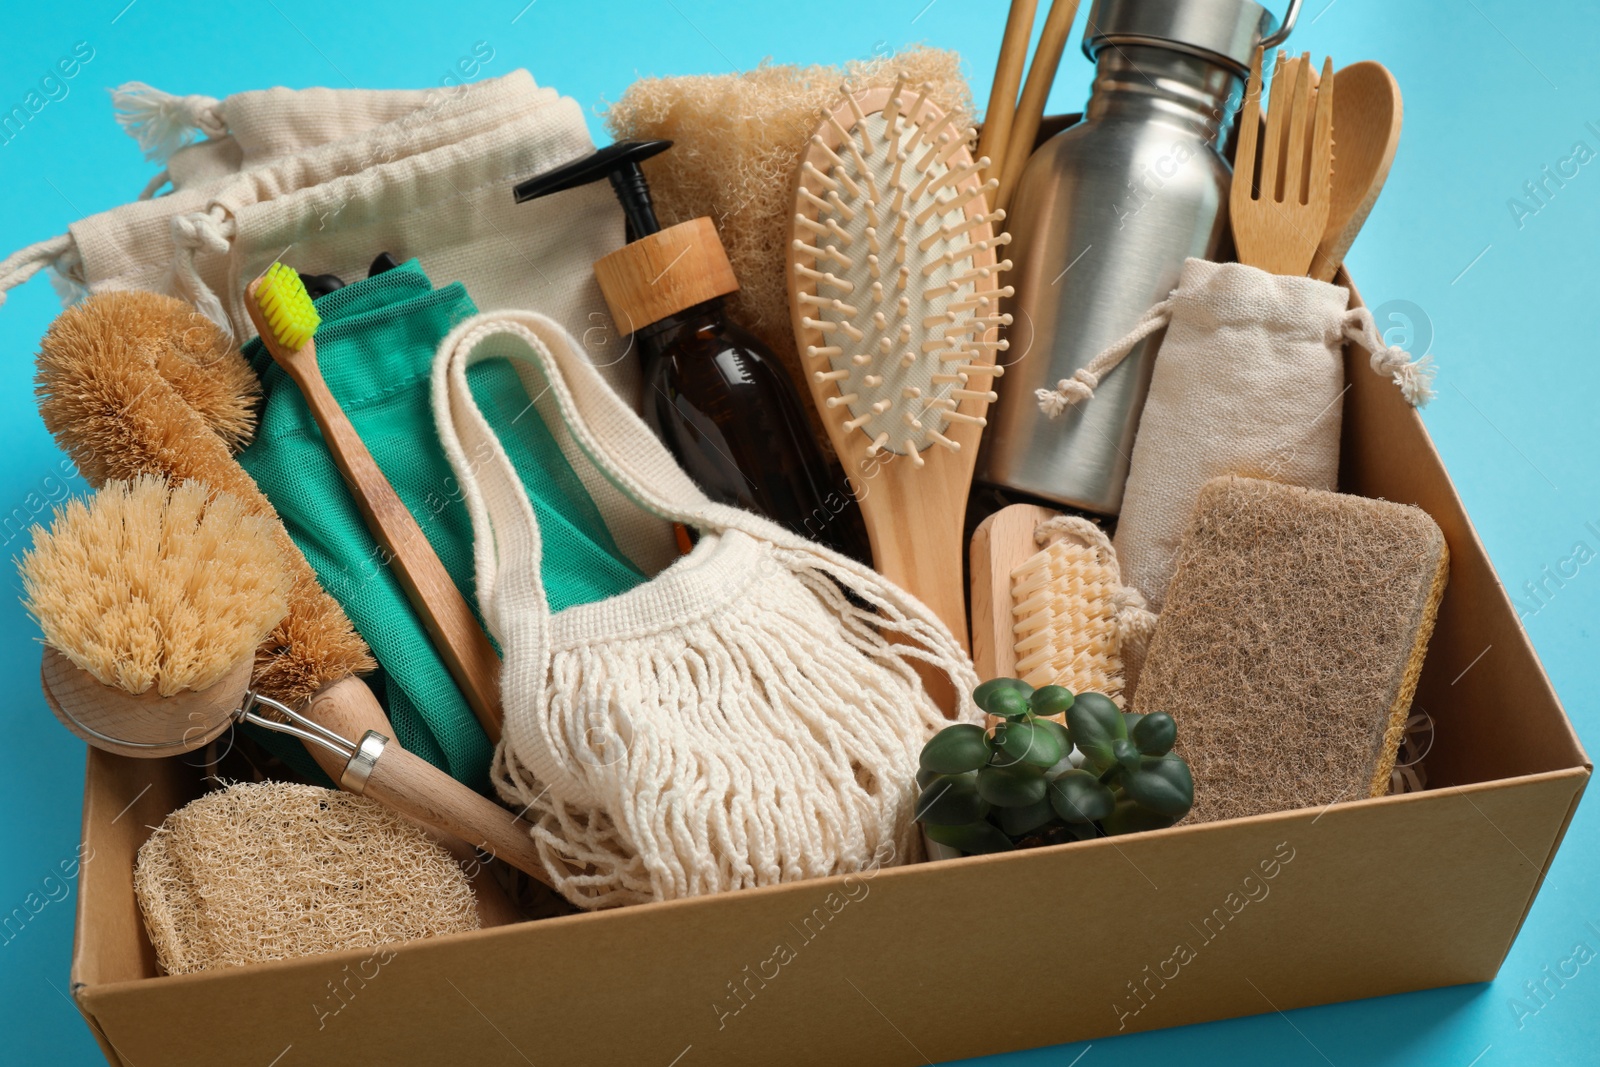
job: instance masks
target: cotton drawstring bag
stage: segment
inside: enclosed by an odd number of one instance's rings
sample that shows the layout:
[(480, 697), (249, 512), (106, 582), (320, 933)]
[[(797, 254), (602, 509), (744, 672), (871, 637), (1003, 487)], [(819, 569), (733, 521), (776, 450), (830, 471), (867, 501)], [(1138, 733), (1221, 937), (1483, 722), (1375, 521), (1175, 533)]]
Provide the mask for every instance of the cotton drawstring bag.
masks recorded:
[[(504, 78), (391, 98), (308, 89), (305, 96), (275, 89), (216, 102), (129, 90), (120, 102), (131, 129), (158, 155), (197, 132), (215, 137), (181, 150), (208, 160), (176, 173), (185, 180), (173, 193), (92, 216), (0, 263), (0, 294), (52, 266), (65, 302), (91, 291), (137, 288), (185, 298), (241, 341), (254, 334), (243, 305), (244, 285), (279, 255), (309, 274), (334, 273), (350, 282), (362, 277), (379, 251), (403, 260), (417, 256), (434, 278), (464, 281), (482, 307), (539, 306), (591, 341), (592, 357), (630, 397), (637, 390), (635, 362), (622, 357), (591, 270), (592, 262), (623, 244), (623, 220), (608, 189), (595, 187), (573, 190), (526, 205), (514, 205), (508, 184), (593, 151), (580, 106), (517, 70)], [(397, 116), (376, 126), (365, 125), (393, 112)]]
[[(389, 124), (412, 129), (444, 116), (483, 112), (480, 128), (492, 128), (506, 109), (538, 107), (558, 99), (552, 90), (538, 88), (526, 71), (451, 89), (395, 90), (268, 89), (237, 94), (222, 100), (200, 95), (178, 96), (133, 81), (112, 93), (118, 123), (140, 144), (149, 160), (166, 164), (134, 202), (78, 221), (60, 236), (39, 242), (0, 261), (0, 296), (47, 267), (65, 306), (87, 293), (121, 288), (169, 292), (172, 257), (171, 219), (205, 208), (212, 194), (240, 173), (269, 166), (332, 144), (346, 147), (328, 153), (355, 167), (370, 165), (380, 157), (364, 142), (372, 130)], [(282, 167), (278, 188), (293, 188), (297, 173)], [(172, 191), (157, 198), (154, 194), (169, 183)]]
[[(976, 674), (956, 639), (929, 609), (869, 569), (749, 512), (710, 502), (606, 383), (557, 321), (533, 312), (499, 312), (464, 321), (442, 344), (433, 369), (434, 420), (472, 516), (479, 609), (503, 653), (504, 735), (496, 754), (495, 782), (504, 800), (524, 811), (555, 888), (585, 909), (669, 899), (843, 873), (914, 858), (914, 777), (922, 744), (948, 722), (914, 670), (922, 662), (947, 675), (958, 693), (971, 692)], [(499, 356), (519, 369), (529, 396), (547, 390), (585, 457), (640, 508), (700, 532), (696, 547), (655, 578), (620, 596), (552, 613), (540, 572), (545, 536), (521, 483), (466, 383), (471, 366)], [(962, 718), (978, 722), (980, 713), (964, 701)]]
[(1332, 491), (1337, 483), (1344, 378), (1343, 347), (1348, 341), (1368, 350), (1373, 371), (1392, 378), (1408, 403), (1422, 407), (1432, 396), (1429, 358), (1414, 359), (1402, 348), (1387, 345), (1366, 307), (1349, 308), (1349, 289), (1305, 277), (1269, 274), (1251, 266), (1191, 259), (1185, 262), (1178, 285), (1168, 298), (1152, 307), (1131, 331), (1054, 389), (1037, 391), (1041, 410), (1053, 417), (1070, 405), (1088, 401), (1097, 385), (1139, 341), (1165, 327), (1135, 443), (1114, 543), (1125, 580), (1143, 594), (1152, 610), (1159, 612), (1182, 537), (1202, 485), (1216, 476), (1235, 474)]

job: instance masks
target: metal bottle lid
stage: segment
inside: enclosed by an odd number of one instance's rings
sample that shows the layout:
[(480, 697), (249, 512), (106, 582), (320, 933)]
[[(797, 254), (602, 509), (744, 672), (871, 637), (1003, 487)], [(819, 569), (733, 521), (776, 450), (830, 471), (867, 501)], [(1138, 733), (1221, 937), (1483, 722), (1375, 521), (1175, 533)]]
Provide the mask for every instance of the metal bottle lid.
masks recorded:
[(1247, 72), (1257, 45), (1271, 49), (1288, 37), (1304, 0), (1291, 0), (1281, 25), (1271, 12), (1252, 0), (1096, 0), (1089, 15), (1083, 48), (1092, 61), (1104, 48), (1131, 45), (1149, 45), (1193, 54)]

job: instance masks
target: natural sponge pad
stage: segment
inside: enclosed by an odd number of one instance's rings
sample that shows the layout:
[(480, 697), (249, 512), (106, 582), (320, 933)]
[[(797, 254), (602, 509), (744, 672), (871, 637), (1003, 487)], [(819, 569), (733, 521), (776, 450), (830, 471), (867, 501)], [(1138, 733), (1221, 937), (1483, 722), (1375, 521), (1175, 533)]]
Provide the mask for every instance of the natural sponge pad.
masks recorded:
[[(741, 74), (648, 78), (636, 81), (606, 113), (607, 128), (619, 139), (672, 139), (674, 148), (644, 164), (661, 224), (669, 225), (708, 215), (714, 220), (741, 288), (733, 298), (729, 313), (782, 358), (809, 408), (810, 394), (791, 329), (785, 262), (794, 207), (795, 176), (822, 109), (836, 98), (845, 80), (858, 89), (891, 86), (902, 72), (909, 87), (931, 86), (929, 96), (953, 115), (957, 130), (972, 122), (971, 94), (960, 72), (960, 57), (953, 52), (917, 47), (886, 57), (834, 66), (795, 67), (765, 64)], [(813, 426), (823, 440), (820, 423)]]
[(474, 896), (467, 878), (448, 853), (413, 825), (373, 800), (307, 785), (265, 782), (234, 785), (203, 796), (170, 815), (139, 850), (134, 873), (135, 892), (159, 963), (170, 975), (359, 948), (479, 928)]
[(1179, 722), (1179, 751), (1194, 771), (1196, 802), (1189, 821), (1202, 822), (1382, 795), (1386, 789), (1448, 575), (1448, 550), (1442, 532), (1429, 516), (1414, 506), (1226, 476), (1205, 484), (1184, 541), (1135, 696), (1137, 712), (1167, 711)]

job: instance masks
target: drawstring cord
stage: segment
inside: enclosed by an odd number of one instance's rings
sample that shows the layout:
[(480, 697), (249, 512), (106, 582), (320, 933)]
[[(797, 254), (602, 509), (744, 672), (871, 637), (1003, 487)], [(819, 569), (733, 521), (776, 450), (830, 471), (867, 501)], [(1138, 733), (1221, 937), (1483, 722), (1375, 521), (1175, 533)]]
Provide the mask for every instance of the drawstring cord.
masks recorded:
[[(1403, 348), (1386, 344), (1368, 307), (1356, 307), (1345, 312), (1339, 327), (1339, 340), (1361, 346), (1370, 353), (1370, 367), (1377, 374), (1391, 378), (1407, 402), (1414, 407), (1424, 407), (1436, 394), (1432, 387), (1435, 371), (1431, 355), (1415, 359)], [(1068, 378), (1060, 380), (1053, 389), (1038, 389), (1035, 394), (1041, 411), (1051, 419), (1092, 397), (1100, 382), (1123, 361), (1135, 346), (1170, 323), (1174, 301), (1170, 297), (1151, 307), (1126, 335), (1099, 353), (1085, 366)]]

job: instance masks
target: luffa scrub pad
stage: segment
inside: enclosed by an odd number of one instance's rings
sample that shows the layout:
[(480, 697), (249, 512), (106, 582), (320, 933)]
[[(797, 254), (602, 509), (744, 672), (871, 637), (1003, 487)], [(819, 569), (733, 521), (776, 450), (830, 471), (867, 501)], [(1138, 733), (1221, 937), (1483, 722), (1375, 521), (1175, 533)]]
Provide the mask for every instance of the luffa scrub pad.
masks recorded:
[(1448, 574), (1448, 550), (1441, 530), (1425, 512), (1409, 505), (1225, 476), (1205, 483), (1185, 538), (1135, 697), (1135, 711), (1168, 711), (1180, 725), (1179, 753), (1193, 768), (1197, 797), (1190, 821), (1201, 822), (1383, 795), (1389, 780)]
[[(648, 78), (635, 82), (607, 112), (607, 127), (617, 139), (668, 139), (675, 148), (644, 164), (660, 221), (666, 226), (708, 215), (713, 218), (741, 288), (730, 298), (729, 317), (746, 326), (781, 357), (804, 398), (810, 395), (791, 330), (786, 265), (793, 216), (795, 177), (824, 107), (835, 101), (844, 82), (858, 90), (892, 87), (901, 73), (912, 88), (929, 85), (929, 96), (951, 110), (953, 129), (965, 129), (973, 120), (970, 96), (957, 53), (917, 47), (890, 56), (840, 67), (763, 65), (741, 74)], [(824, 437), (812, 411), (814, 432)]]
[(235, 785), (207, 794), (171, 814), (139, 850), (133, 884), (157, 958), (168, 975), (353, 949), (479, 928), (473, 889), (450, 853), (401, 816), (373, 800), (306, 785), (266, 782)]

